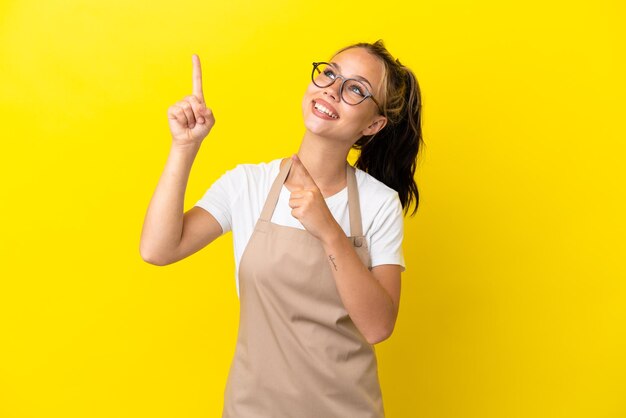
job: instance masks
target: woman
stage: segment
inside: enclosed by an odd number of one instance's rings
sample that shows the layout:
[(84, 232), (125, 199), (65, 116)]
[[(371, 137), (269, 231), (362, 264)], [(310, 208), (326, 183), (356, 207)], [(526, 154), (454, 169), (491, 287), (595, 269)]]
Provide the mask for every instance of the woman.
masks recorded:
[[(190, 170), (200, 144), (215, 123), (212, 111), (206, 107), (203, 95), (199, 57), (193, 56), (193, 93), (169, 108), (168, 115), (173, 141), (166, 167), (148, 208), (141, 239), (141, 255), (147, 262), (158, 265), (171, 264), (194, 253), (231, 229), (235, 250), (237, 288), (241, 309), (237, 343), (224, 394), (223, 417), (360, 417), (384, 417), (374, 345), (390, 336), (397, 318), (400, 295), (400, 276), (405, 267), (402, 249), (403, 215), (414, 201), (416, 212), (419, 200), (414, 176), (417, 154), (422, 143), (420, 89), (413, 73), (390, 55), (380, 40), (373, 44), (358, 43), (339, 50), (327, 63), (313, 62), (312, 78), (301, 103), (306, 130), (297, 155), (258, 164), (240, 164), (220, 177), (192, 209), (183, 214), (183, 198)], [(351, 147), (361, 151), (354, 168), (346, 160)]]

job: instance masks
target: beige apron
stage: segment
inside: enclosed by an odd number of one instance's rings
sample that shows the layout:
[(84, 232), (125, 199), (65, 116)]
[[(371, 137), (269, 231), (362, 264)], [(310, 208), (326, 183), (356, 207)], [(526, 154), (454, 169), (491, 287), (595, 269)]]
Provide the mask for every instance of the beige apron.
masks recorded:
[[(281, 169), (272, 186), (259, 219), (242, 256), (239, 268), (240, 318), (236, 347), (224, 393), (224, 406), (222, 418), (383, 418), (384, 414), (374, 346), (369, 343), (355, 326), (344, 307), (336, 286), (329, 262), (320, 241), (306, 230), (275, 224), (270, 221), (284, 183), (292, 164), (290, 157)], [(362, 230), (358, 191), (354, 168), (346, 162), (351, 241), (361, 260), (369, 268), (369, 254)]]

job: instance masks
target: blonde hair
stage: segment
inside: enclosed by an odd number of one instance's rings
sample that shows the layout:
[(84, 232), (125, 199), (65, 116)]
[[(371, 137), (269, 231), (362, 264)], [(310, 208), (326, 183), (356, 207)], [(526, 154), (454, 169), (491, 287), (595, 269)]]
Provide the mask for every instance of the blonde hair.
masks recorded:
[(351, 48), (363, 48), (381, 61), (384, 65), (382, 84), (381, 108), (388, 121), (384, 128), (375, 134), (361, 137), (352, 147), (361, 151), (355, 166), (373, 176), (398, 192), (399, 198), (406, 215), (412, 202), (416, 205), (411, 216), (416, 213), (419, 203), (419, 192), (414, 177), (418, 154), (425, 144), (422, 137), (421, 118), (422, 102), (419, 84), (413, 72), (390, 54), (380, 38), (374, 44), (362, 42), (347, 46), (334, 53), (333, 57), (341, 52)]

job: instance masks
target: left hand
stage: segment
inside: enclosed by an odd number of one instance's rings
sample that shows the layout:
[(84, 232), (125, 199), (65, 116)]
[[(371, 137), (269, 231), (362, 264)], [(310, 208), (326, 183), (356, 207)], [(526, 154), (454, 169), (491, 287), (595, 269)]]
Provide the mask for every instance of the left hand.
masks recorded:
[(332, 238), (341, 228), (334, 218), (328, 207), (320, 190), (309, 173), (295, 153), (292, 160), (291, 174), (297, 189), (292, 192), (290, 196), (289, 205), (292, 209), (291, 214), (302, 223), (305, 229), (323, 242)]

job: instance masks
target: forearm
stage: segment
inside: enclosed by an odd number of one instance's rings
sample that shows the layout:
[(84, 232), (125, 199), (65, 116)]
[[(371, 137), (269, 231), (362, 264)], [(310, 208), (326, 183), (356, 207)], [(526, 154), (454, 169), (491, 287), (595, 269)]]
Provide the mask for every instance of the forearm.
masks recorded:
[(352, 243), (337, 224), (337, 232), (330, 238), (323, 242), (327, 260), (333, 273), (338, 291), (346, 309), (355, 325), (371, 344), (384, 340), (392, 331), (394, 324), (395, 308), (391, 297), (369, 269), (362, 262), (356, 252)]
[(199, 144), (192, 146), (172, 146), (162, 173), (148, 207), (143, 225), (140, 244), (140, 252), (143, 258), (149, 261), (156, 262), (170, 254), (179, 245), (182, 234), (184, 210), (184, 196), (192, 165), (200, 146)]

